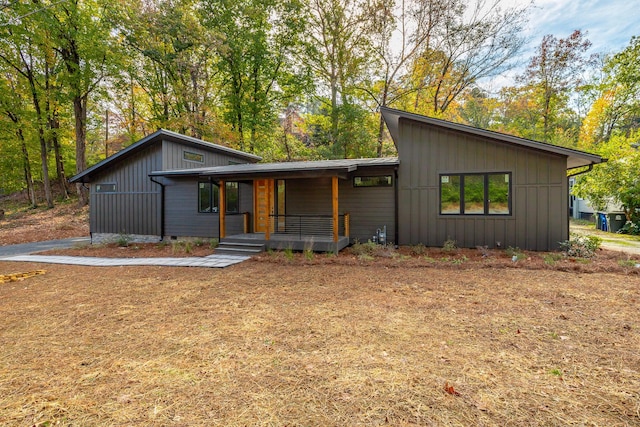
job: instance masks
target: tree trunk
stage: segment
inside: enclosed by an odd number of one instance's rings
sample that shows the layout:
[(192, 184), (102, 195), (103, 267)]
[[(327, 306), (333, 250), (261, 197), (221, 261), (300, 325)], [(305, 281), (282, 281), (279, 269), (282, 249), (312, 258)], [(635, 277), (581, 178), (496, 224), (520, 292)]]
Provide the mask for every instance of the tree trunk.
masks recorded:
[[(74, 101), (75, 131), (76, 147), (76, 173), (79, 173), (85, 170), (87, 166), (86, 161), (86, 125), (87, 111), (86, 107), (87, 101), (87, 96), (75, 96)], [(76, 187), (79, 200), (78, 201), (80, 206), (88, 205), (88, 190), (81, 183), (77, 183)]]
[(21, 144), (21, 148), (23, 160), (23, 166), (25, 182), (27, 187), (28, 196), (31, 207), (33, 208), (37, 207), (37, 200), (35, 192), (34, 184), (30, 164), (28, 152), (25, 139), (21, 128), (17, 128), (16, 134)]
[(54, 153), (56, 166), (57, 179), (61, 188), (61, 194), (65, 199), (69, 199), (69, 193), (68, 188), (67, 181), (64, 169), (64, 164), (62, 159), (62, 155), (58, 136), (59, 122), (54, 112), (54, 116), (50, 119), (49, 123), (49, 127), (51, 131), (51, 141), (54, 149)]
[(47, 146), (44, 132), (43, 123), (38, 123), (38, 129), (40, 145), (40, 150), (42, 169), (42, 178), (44, 187), (45, 197), (47, 204), (47, 208), (53, 208), (54, 206), (52, 191), (49, 175), (48, 165)]

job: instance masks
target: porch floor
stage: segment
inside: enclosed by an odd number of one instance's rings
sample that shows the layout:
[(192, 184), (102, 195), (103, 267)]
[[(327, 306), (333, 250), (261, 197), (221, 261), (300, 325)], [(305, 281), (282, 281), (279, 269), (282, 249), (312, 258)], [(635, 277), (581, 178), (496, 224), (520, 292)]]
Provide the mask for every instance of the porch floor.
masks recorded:
[(264, 244), (267, 249), (282, 250), (289, 248), (293, 250), (300, 251), (310, 249), (316, 252), (338, 252), (349, 245), (349, 237), (343, 236), (338, 236), (338, 242), (333, 242), (333, 237), (312, 235), (294, 235), (282, 233), (271, 233), (269, 241), (265, 239), (265, 233), (246, 233), (228, 236), (221, 239), (221, 242), (246, 243), (257, 243)]

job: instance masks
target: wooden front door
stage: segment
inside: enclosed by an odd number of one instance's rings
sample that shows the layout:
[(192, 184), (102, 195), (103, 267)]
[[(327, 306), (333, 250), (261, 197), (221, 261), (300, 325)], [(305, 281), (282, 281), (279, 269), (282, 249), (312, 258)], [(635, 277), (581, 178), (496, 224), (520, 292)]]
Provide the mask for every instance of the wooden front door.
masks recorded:
[(254, 214), (254, 232), (265, 232), (267, 240), (269, 238), (270, 226), (270, 215), (272, 215), (274, 210), (274, 199), (273, 195), (274, 181), (273, 179), (262, 179), (258, 180), (254, 180)]

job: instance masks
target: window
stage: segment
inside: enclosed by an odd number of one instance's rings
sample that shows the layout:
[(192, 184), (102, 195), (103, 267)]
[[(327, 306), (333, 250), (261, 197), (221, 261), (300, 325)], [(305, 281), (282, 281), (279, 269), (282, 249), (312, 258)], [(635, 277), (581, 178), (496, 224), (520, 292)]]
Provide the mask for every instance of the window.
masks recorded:
[(116, 192), (116, 184), (114, 183), (104, 183), (102, 184), (96, 184), (95, 187), (95, 192), (98, 193), (112, 193)]
[(392, 179), (391, 175), (386, 175), (384, 176), (360, 176), (354, 177), (353, 182), (354, 187), (387, 187), (392, 185)]
[(192, 152), (188, 151), (183, 151), (183, 159), (187, 161), (197, 162), (200, 163), (204, 163), (204, 155), (202, 154)]
[[(219, 186), (211, 182), (198, 182), (198, 212), (203, 213), (217, 213), (219, 210)], [(239, 190), (237, 182), (226, 182), (226, 213), (239, 213)]]
[(511, 173), (486, 173), (484, 174), (448, 174), (440, 176), (440, 214), (447, 215), (511, 215), (511, 193), (510, 189)]
[(239, 213), (239, 199), (238, 182), (225, 182), (226, 192), (226, 212), (231, 213)]

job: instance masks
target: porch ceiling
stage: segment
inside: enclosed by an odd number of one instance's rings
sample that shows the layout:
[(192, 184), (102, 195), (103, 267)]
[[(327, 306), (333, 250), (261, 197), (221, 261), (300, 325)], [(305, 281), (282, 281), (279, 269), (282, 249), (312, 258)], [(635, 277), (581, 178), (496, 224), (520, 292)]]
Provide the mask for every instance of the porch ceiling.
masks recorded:
[(254, 164), (242, 164), (205, 168), (151, 172), (150, 176), (189, 176), (210, 177), (220, 179), (244, 179), (267, 178), (310, 178), (336, 176), (342, 179), (347, 179), (349, 174), (359, 169), (364, 169), (374, 167), (396, 167), (399, 163), (398, 158), (373, 158), (371, 159), (349, 159), (314, 161), (287, 162)]

